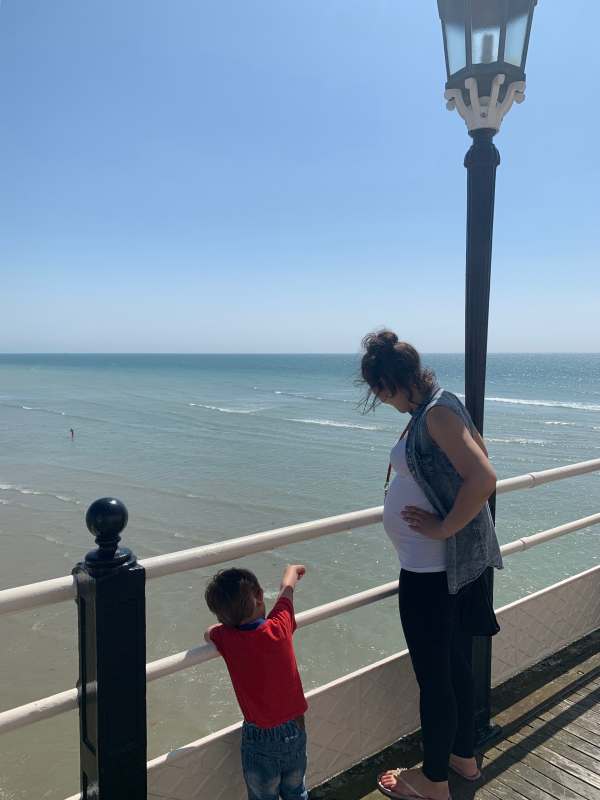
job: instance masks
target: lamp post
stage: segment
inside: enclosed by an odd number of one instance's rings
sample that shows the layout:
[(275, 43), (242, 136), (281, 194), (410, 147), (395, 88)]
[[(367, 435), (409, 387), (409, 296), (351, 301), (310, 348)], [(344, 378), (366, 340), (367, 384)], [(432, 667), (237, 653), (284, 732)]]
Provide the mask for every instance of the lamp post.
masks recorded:
[[(525, 66), (533, 15), (537, 0), (437, 0), (442, 26), (447, 75), (445, 96), (448, 110), (456, 109), (465, 122), (473, 142), (464, 160), (468, 175), (467, 211), (465, 334), (465, 384), (466, 406), (478, 430), (483, 433), (484, 405), (495, 184), (500, 157), (493, 140), (511, 106), (525, 99)], [(473, 655), (477, 739), (480, 744), (495, 735), (498, 729), (490, 726), (491, 638), (475, 637)], [(489, 568), (487, 576), (489, 593), (493, 597), (493, 573)], [(495, 510), (495, 498), (491, 498), (492, 514)]]

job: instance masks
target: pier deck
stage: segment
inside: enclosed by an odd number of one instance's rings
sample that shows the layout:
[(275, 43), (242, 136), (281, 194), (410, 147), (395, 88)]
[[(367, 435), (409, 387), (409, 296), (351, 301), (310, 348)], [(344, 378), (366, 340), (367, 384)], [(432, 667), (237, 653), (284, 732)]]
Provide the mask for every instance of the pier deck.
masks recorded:
[[(457, 777), (451, 777), (452, 800), (600, 800), (600, 632), (596, 632), (496, 690), (493, 699), (495, 721), (502, 726), (502, 735), (488, 746), (482, 754), (483, 777), (479, 782), (471, 783)], [(419, 763), (419, 743), (414, 737), (411, 742), (397, 744), (328, 785), (314, 790), (314, 800), (376, 800), (384, 796), (373, 790), (375, 776), (384, 769), (397, 766), (408, 767)]]

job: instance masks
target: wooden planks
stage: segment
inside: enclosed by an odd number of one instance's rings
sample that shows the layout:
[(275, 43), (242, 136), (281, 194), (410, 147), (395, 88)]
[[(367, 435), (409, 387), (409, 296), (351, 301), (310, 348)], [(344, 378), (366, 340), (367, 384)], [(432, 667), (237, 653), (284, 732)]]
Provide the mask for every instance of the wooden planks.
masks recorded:
[[(452, 800), (600, 800), (600, 654), (595, 654), (527, 694), (516, 698), (512, 706), (504, 706), (497, 717), (503, 727), (503, 738), (492, 743), (482, 755), (483, 779), (473, 784), (452, 775), (451, 782)], [(375, 800), (383, 795), (370, 791), (362, 800)]]
[(495, 800), (600, 800), (600, 681), (598, 674), (600, 655), (595, 655), (582, 664), (520, 700), (502, 713), (503, 738), (490, 746), (483, 756), (483, 778), (476, 788), (464, 786), (464, 781), (452, 781), (452, 800), (489, 800), (490, 795)]

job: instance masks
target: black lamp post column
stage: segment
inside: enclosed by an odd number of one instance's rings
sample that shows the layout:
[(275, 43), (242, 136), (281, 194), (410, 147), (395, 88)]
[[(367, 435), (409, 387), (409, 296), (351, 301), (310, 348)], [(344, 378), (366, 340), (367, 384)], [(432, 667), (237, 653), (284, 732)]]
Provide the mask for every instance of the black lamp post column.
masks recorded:
[[(448, 110), (456, 110), (465, 122), (473, 141), (465, 159), (468, 176), (468, 201), (466, 279), (466, 405), (478, 430), (483, 434), (485, 382), (493, 222), (496, 170), (501, 160), (492, 140), (513, 104), (525, 100), (525, 68), (536, 0), (437, 0), (442, 29), (447, 78), (445, 96)], [(491, 639), (476, 637), (473, 652), (477, 737), (480, 744), (496, 732), (490, 725)], [(488, 592), (493, 596), (492, 569), (487, 572)], [(493, 497), (490, 502), (493, 515), (495, 502)]]
[[(493, 142), (496, 129), (482, 128), (469, 132), (474, 141), (465, 158), (468, 177), (467, 208), (466, 287), (465, 322), (465, 383), (466, 405), (477, 429), (483, 436), (484, 408), (492, 246), (496, 170), (500, 162), (500, 156)], [(490, 725), (491, 710), (490, 705), (492, 651), (491, 637), (475, 637), (473, 649), (473, 664), (476, 718), (476, 738), (479, 745), (496, 734), (499, 729)], [(489, 568), (486, 576), (489, 595), (493, 600), (493, 570)], [(494, 517), (495, 495), (490, 502)]]
[(145, 596), (145, 572), (129, 549), (118, 547), (120, 534), (127, 524), (128, 512), (119, 500), (104, 498), (91, 505), (86, 516), (87, 528), (95, 535), (98, 549), (89, 552), (73, 571), (77, 587), (79, 643), (79, 694), (81, 793), (82, 800), (147, 800), (146, 755)]
[(464, 164), (468, 172), (467, 213), (466, 282), (465, 329), (465, 379), (466, 405), (479, 432), (483, 434), (484, 407), (491, 266), (496, 169), (500, 163), (500, 155), (493, 142), (495, 129), (479, 129), (471, 132), (473, 143), (466, 155)]

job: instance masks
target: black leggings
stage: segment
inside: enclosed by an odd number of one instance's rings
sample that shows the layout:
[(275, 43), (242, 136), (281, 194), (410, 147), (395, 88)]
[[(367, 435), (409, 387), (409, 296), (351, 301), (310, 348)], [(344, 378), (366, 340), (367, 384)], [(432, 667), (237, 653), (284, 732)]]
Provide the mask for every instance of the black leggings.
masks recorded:
[(472, 636), (461, 631), (458, 624), (460, 595), (449, 595), (446, 573), (418, 573), (402, 570), (400, 574), (399, 593), (400, 616), (407, 644), (420, 690), (420, 709), (424, 755), (423, 772), (431, 781), (446, 781), (448, 777), (448, 765), (450, 753), (467, 758), (473, 756), (474, 742), (474, 702), (471, 660)]

